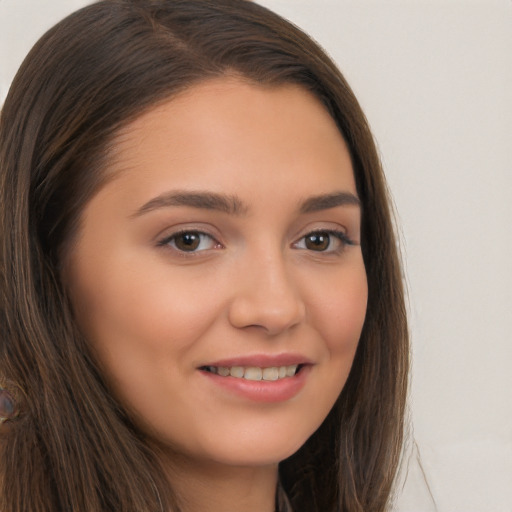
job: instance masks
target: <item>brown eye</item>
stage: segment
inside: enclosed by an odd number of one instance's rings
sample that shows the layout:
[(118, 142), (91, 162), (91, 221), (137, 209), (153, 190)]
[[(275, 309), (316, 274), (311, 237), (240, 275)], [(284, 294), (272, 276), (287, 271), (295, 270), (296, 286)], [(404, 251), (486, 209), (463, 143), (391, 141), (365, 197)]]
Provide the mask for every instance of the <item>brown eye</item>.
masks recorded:
[(199, 252), (215, 248), (218, 244), (214, 238), (208, 234), (196, 231), (183, 231), (166, 238), (159, 243), (160, 246), (167, 246), (180, 252), (187, 253)]
[(328, 249), (330, 244), (330, 234), (323, 232), (319, 232), (317, 233), (311, 233), (305, 237), (305, 247), (310, 250), (317, 251), (324, 251)]
[(174, 239), (174, 243), (177, 249), (184, 251), (195, 251), (199, 247), (200, 243), (200, 237), (199, 233), (189, 232), (177, 235)]
[(316, 230), (308, 233), (293, 244), (293, 248), (317, 252), (322, 252), (328, 254), (341, 253), (346, 246), (354, 245), (354, 243), (342, 230)]

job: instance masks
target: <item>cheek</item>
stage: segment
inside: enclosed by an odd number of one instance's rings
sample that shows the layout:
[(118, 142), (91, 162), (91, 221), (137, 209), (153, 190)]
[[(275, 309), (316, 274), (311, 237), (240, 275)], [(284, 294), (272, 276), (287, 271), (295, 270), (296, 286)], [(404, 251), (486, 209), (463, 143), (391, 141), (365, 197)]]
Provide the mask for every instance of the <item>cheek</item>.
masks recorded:
[(368, 292), (366, 274), (362, 259), (351, 267), (340, 269), (339, 273), (331, 274), (330, 278), (324, 281), (323, 292), (316, 294), (310, 307), (312, 321), (323, 342), (322, 372), (319, 381), (319, 387), (316, 391), (316, 402), (321, 411), (322, 421), (328, 413), (344, 387), (352, 366), (362, 330), (366, 314)]
[(214, 286), (202, 287), (199, 294), (197, 280), (190, 280), (186, 273), (177, 273), (163, 267), (159, 261), (146, 261), (146, 265), (141, 265), (127, 254), (117, 255), (112, 250), (112, 257), (101, 261), (88, 260), (87, 264), (77, 265), (71, 293), (77, 319), (80, 327), (91, 344), (101, 367), (114, 388), (133, 405), (146, 402), (149, 396), (157, 396), (171, 374), (176, 375), (176, 368), (183, 367), (183, 363), (201, 336), (218, 316), (219, 301), (215, 299)]
[(310, 308), (315, 316), (315, 323), (325, 342), (331, 357), (341, 356), (345, 362), (347, 357), (354, 354), (358, 344), (366, 313), (368, 293), (367, 282), (364, 266), (362, 262), (350, 269), (350, 273), (344, 270), (337, 279), (333, 278), (326, 284), (324, 293), (319, 293)]
[[(146, 261), (143, 266), (136, 257), (130, 258), (128, 254), (112, 254), (110, 258), (101, 262), (90, 261), (78, 267), (73, 280), (74, 285), (71, 290), (72, 299), (79, 322), (89, 338), (93, 340), (108, 340), (109, 345), (119, 338), (137, 340), (148, 349), (163, 350), (170, 346), (177, 348), (185, 339), (189, 340), (193, 334), (209, 317), (206, 311), (215, 307), (210, 298), (209, 288), (203, 288), (199, 291), (197, 284), (199, 280), (189, 279), (186, 274), (166, 270), (159, 261)], [(198, 311), (205, 311), (202, 316)]]
[(202, 336), (219, 316), (219, 302), (214, 286), (205, 286), (198, 290), (197, 281), (190, 281), (186, 273), (177, 274), (156, 265), (139, 266), (137, 272), (133, 261), (118, 259), (115, 265), (92, 265), (88, 268), (82, 267), (79, 278), (75, 280), (73, 292), (78, 323), (91, 345), (99, 365), (115, 396), (129, 409), (145, 428), (169, 432), (169, 425), (174, 425), (173, 432), (186, 432), (186, 427), (181, 428), (181, 417), (175, 417), (175, 411), (187, 410), (188, 405), (183, 402), (195, 369), (190, 363), (191, 356), (200, 344)]

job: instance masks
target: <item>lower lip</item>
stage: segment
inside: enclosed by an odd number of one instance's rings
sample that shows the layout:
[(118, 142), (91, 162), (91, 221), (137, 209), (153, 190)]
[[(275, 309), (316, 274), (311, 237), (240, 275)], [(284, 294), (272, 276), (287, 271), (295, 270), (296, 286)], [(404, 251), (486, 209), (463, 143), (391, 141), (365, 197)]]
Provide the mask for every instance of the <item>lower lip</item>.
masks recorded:
[(274, 381), (264, 381), (266, 380), (253, 381), (242, 378), (229, 377), (225, 377), (209, 372), (201, 370), (201, 374), (210, 380), (215, 385), (243, 398), (251, 401), (271, 403), (287, 401), (297, 395), (304, 386), (308, 375), (311, 369), (311, 365), (306, 365), (294, 376), (281, 379)]

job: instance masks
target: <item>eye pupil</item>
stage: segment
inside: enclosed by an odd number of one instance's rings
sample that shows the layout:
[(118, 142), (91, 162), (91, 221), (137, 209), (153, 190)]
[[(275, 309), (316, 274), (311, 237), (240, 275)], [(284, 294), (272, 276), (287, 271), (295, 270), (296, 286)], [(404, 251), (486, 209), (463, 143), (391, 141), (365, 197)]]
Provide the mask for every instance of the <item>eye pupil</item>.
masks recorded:
[(329, 235), (325, 233), (314, 233), (306, 236), (305, 243), (306, 247), (311, 250), (318, 251), (324, 251), (329, 247), (330, 239)]
[(183, 233), (175, 238), (175, 244), (178, 249), (184, 251), (193, 251), (197, 249), (200, 243), (200, 236), (198, 233), (190, 232), (188, 233)]

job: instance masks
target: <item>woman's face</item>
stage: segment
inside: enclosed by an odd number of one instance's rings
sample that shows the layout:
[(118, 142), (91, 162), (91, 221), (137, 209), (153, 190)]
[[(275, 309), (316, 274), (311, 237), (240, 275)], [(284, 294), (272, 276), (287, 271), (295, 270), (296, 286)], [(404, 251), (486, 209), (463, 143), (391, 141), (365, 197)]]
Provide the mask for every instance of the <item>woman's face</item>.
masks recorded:
[(78, 322), (89, 340), (116, 396), (124, 403), (144, 429), (175, 452), (189, 459), (242, 466), (274, 464), (295, 452), (324, 420), (346, 382), (362, 328), (367, 303), (367, 283), (360, 245), (360, 213), (349, 152), (334, 122), (317, 99), (297, 86), (262, 87), (227, 78), (205, 82), (139, 117), (120, 134), (109, 172), (115, 175), (86, 206), (78, 240), (69, 257), (66, 277)]

